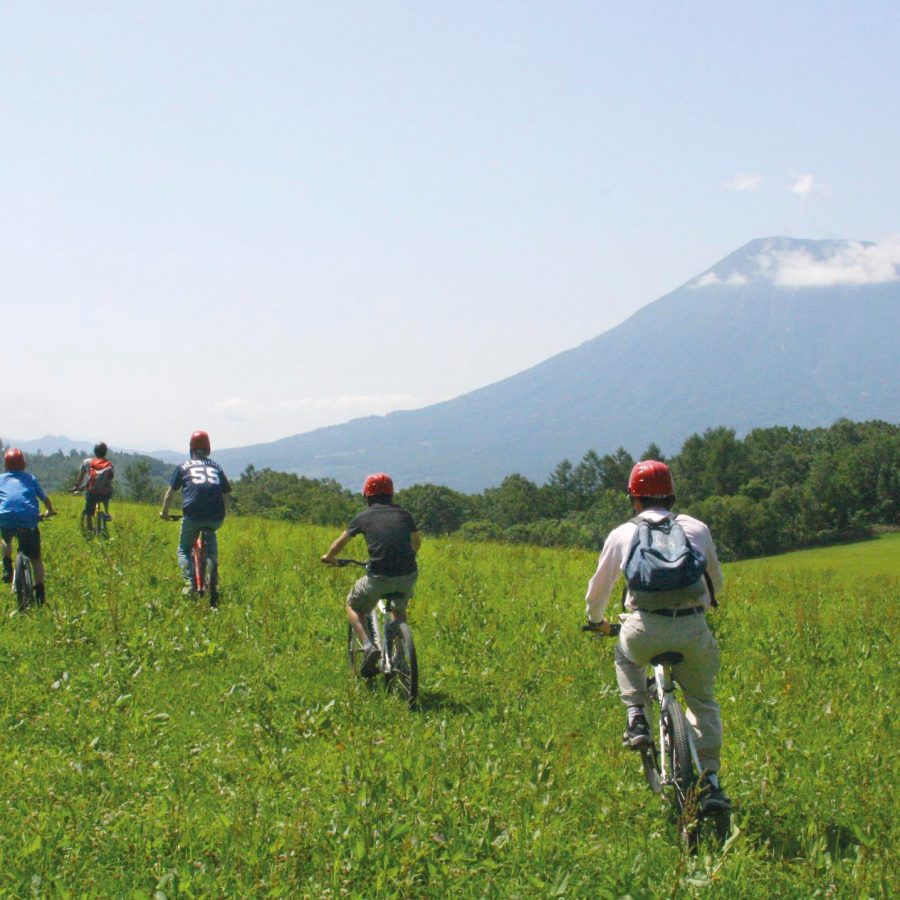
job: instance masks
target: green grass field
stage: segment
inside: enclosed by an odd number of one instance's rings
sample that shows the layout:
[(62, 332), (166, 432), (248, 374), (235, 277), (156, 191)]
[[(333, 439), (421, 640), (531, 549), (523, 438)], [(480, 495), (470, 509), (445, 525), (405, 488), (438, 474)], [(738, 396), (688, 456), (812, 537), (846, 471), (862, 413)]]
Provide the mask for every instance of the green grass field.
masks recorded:
[(734, 834), (722, 850), (704, 846), (696, 857), (682, 853), (664, 802), (644, 788), (638, 758), (619, 749), (624, 713), (615, 690), (611, 643), (582, 636), (583, 594), (596, 557), (584, 552), (428, 540), (422, 550), (420, 586), (410, 614), (421, 665), (421, 710), (412, 714), (398, 701), (349, 679), (343, 599), (354, 573), (322, 567), (317, 560), (338, 531), (232, 517), (220, 533), (223, 599), (218, 613), (182, 596), (174, 558), (178, 527), (158, 520), (155, 508), (114, 504), (111, 540), (86, 542), (77, 531), (78, 500), (59, 498), (62, 515), (42, 526), (49, 575), (47, 608), (18, 616), (10, 593), (0, 635), (2, 792), (0, 796), (0, 896), (601, 897), (887, 897), (900, 895), (897, 809), (898, 533), (865, 543), (728, 566), (721, 608), (711, 618), (723, 651), (719, 693), (726, 722), (722, 780), (736, 804)]

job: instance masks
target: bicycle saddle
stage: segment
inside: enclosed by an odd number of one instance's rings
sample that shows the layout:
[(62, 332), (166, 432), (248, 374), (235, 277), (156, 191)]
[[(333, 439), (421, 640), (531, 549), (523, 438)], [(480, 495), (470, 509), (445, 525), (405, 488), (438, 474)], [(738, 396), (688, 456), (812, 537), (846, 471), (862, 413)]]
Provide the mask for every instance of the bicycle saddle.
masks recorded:
[(683, 654), (672, 651), (667, 651), (652, 657), (649, 661), (651, 665), (670, 664), (675, 665), (683, 660)]

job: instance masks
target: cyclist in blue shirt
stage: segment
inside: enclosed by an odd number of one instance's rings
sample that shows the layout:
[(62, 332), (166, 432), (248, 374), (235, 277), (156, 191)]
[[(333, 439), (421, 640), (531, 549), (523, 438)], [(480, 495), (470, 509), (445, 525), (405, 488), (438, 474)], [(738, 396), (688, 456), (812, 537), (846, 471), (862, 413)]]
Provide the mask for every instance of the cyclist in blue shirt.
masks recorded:
[(186, 590), (190, 589), (192, 574), (191, 548), (202, 528), (208, 530), (207, 552), (208, 558), (217, 563), (217, 544), (216, 531), (223, 523), (226, 513), (226, 494), (231, 493), (231, 486), (221, 466), (209, 457), (211, 448), (209, 436), (205, 431), (195, 431), (190, 438), (190, 458), (175, 468), (164, 497), (160, 517), (170, 521), (169, 509), (176, 491), (183, 490), (181, 529), (177, 557), (184, 578), (187, 583)]
[(0, 537), (2, 541), (2, 582), (11, 583), (13, 575), (11, 554), (13, 537), (18, 534), (19, 549), (31, 559), (35, 578), (35, 599), (38, 605), (43, 604), (45, 597), (45, 573), (41, 553), (41, 542), (38, 527), (40, 507), (39, 500), (45, 505), (47, 517), (55, 514), (52, 503), (35, 477), (26, 471), (26, 460), (20, 448), (8, 448), (4, 457), (4, 473), (0, 475)]

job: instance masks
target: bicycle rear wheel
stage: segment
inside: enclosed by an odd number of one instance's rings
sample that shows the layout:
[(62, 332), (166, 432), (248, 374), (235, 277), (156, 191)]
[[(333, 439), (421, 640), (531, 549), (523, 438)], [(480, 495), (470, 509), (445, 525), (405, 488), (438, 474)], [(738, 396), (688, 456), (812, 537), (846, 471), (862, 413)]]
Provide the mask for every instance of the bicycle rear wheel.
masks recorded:
[(207, 558), (204, 563), (203, 576), (203, 590), (208, 598), (210, 607), (214, 608), (218, 606), (218, 579), (217, 564), (214, 560)]
[(205, 584), (206, 564), (207, 560), (206, 549), (202, 542), (198, 539), (194, 544), (192, 548), (192, 586), (194, 590), (199, 596), (203, 596), (205, 589)]
[(29, 558), (19, 551), (16, 557), (14, 576), (16, 598), (19, 611), (24, 612), (34, 604), (34, 586), (32, 564)]
[(109, 515), (101, 509), (98, 504), (96, 519), (97, 523), (97, 534), (103, 537), (109, 537), (108, 525)]
[(671, 702), (663, 712), (661, 719), (663, 751), (666, 755), (666, 766), (669, 776), (674, 810), (677, 816), (680, 836), (687, 848), (693, 850), (696, 845), (698, 834), (697, 803), (694, 790), (697, 779), (692, 760), (688, 732), (688, 724), (681, 706), (676, 702)]
[(415, 706), (418, 692), (418, 669), (416, 652), (411, 631), (406, 622), (393, 622), (387, 628), (387, 650), (390, 663), (390, 671), (386, 675), (388, 689), (396, 691), (406, 702), (411, 709)]
[[(348, 662), (351, 673), (356, 677), (360, 677), (360, 674), (363, 658), (365, 654), (362, 643), (360, 642), (352, 625), (348, 623)], [(371, 638), (375, 631), (374, 613), (369, 613), (364, 616), (363, 620), (366, 631)]]

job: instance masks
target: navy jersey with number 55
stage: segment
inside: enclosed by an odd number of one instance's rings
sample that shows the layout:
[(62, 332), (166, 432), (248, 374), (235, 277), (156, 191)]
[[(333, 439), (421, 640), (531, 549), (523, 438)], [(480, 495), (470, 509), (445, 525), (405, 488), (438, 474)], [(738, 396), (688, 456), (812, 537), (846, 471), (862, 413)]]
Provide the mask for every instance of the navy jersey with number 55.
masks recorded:
[(231, 486), (221, 466), (211, 459), (192, 458), (179, 465), (174, 471), (169, 484), (175, 490), (183, 490), (182, 512), (191, 519), (217, 521), (225, 517), (225, 508), (223, 495), (231, 491)]

